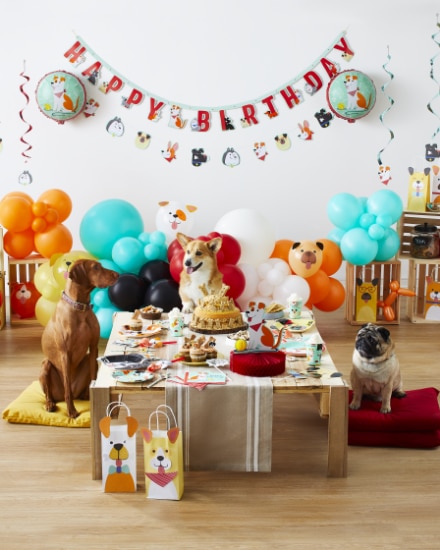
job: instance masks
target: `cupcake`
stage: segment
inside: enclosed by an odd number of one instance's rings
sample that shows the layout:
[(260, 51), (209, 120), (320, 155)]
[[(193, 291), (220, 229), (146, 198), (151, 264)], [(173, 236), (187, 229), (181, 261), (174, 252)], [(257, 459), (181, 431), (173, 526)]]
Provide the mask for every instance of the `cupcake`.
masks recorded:
[(143, 326), (143, 324), (141, 320), (139, 319), (131, 319), (129, 323), (129, 329), (132, 331), (141, 331)]
[(191, 362), (197, 363), (201, 363), (206, 361), (207, 355), (206, 351), (202, 348), (194, 346), (190, 348), (190, 354)]

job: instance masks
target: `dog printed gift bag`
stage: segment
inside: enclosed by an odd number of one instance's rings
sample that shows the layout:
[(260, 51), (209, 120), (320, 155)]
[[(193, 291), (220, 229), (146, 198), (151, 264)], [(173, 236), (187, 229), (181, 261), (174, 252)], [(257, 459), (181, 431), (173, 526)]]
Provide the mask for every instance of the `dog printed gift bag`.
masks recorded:
[[(151, 413), (149, 419), (149, 427), (140, 429), (143, 437), (146, 497), (150, 499), (180, 500), (183, 494), (184, 486), (183, 445), (182, 431), (178, 428), (173, 410), (168, 405), (159, 405), (156, 410)], [(166, 420), (167, 429), (159, 429), (160, 418)], [(151, 430), (152, 417), (156, 417), (156, 430)], [(170, 416), (173, 422), (172, 428)]]
[[(136, 419), (131, 416), (129, 408), (122, 402), (112, 402), (107, 407), (106, 416), (100, 420), (99, 425), (101, 433), (102, 463), (102, 483), (103, 491), (108, 493), (125, 492), (136, 492), (136, 434), (138, 427), (138, 423)], [(118, 408), (125, 408), (127, 415), (125, 424), (118, 424), (112, 421), (111, 414)]]

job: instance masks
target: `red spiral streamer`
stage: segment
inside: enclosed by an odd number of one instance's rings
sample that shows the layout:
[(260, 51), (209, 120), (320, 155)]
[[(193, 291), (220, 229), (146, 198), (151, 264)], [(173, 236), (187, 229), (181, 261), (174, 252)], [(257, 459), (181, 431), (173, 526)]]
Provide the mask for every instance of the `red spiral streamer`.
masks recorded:
[(20, 91), (24, 96), (26, 100), (26, 104), (24, 108), (20, 110), (19, 115), (23, 123), (27, 125), (27, 129), (21, 137), (20, 140), (27, 148), (22, 152), (22, 156), (26, 159), (25, 162), (32, 157), (28, 154), (32, 147), (28, 141), (26, 141), (25, 136), (33, 129), (32, 125), (28, 123), (25, 119), (23, 115), (24, 110), (29, 103), (29, 97), (23, 88), (30, 79), (25, 73), (25, 61), (23, 64), (23, 72), (20, 73), (20, 76), (24, 78), (25, 82), (20, 86)]

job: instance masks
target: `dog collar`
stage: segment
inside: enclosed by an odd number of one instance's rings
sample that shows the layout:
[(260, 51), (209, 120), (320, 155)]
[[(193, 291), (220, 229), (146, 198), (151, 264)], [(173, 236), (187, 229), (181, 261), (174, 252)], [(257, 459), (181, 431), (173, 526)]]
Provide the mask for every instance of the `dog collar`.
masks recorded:
[(72, 299), (63, 291), (62, 294), (62, 299), (67, 303), (73, 307), (75, 309), (81, 311), (86, 311), (90, 309), (92, 309), (92, 305), (90, 303), (86, 303), (78, 302)]

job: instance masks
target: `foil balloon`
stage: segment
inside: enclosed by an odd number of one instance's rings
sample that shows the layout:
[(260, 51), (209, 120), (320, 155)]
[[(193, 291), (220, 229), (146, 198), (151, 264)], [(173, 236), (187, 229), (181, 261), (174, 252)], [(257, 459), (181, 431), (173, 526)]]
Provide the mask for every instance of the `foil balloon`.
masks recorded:
[(61, 124), (76, 117), (84, 110), (86, 102), (86, 91), (84, 86), (80, 80), (73, 74), (63, 71), (56, 71), (47, 74), (39, 81), (35, 93), (38, 106), (41, 112), (49, 118)]
[(354, 122), (368, 114), (374, 106), (376, 98), (376, 91), (373, 81), (367, 76), (361, 72), (354, 70), (349, 70), (338, 73), (329, 83), (327, 89), (327, 101), (332, 112), (337, 116), (350, 122)]

